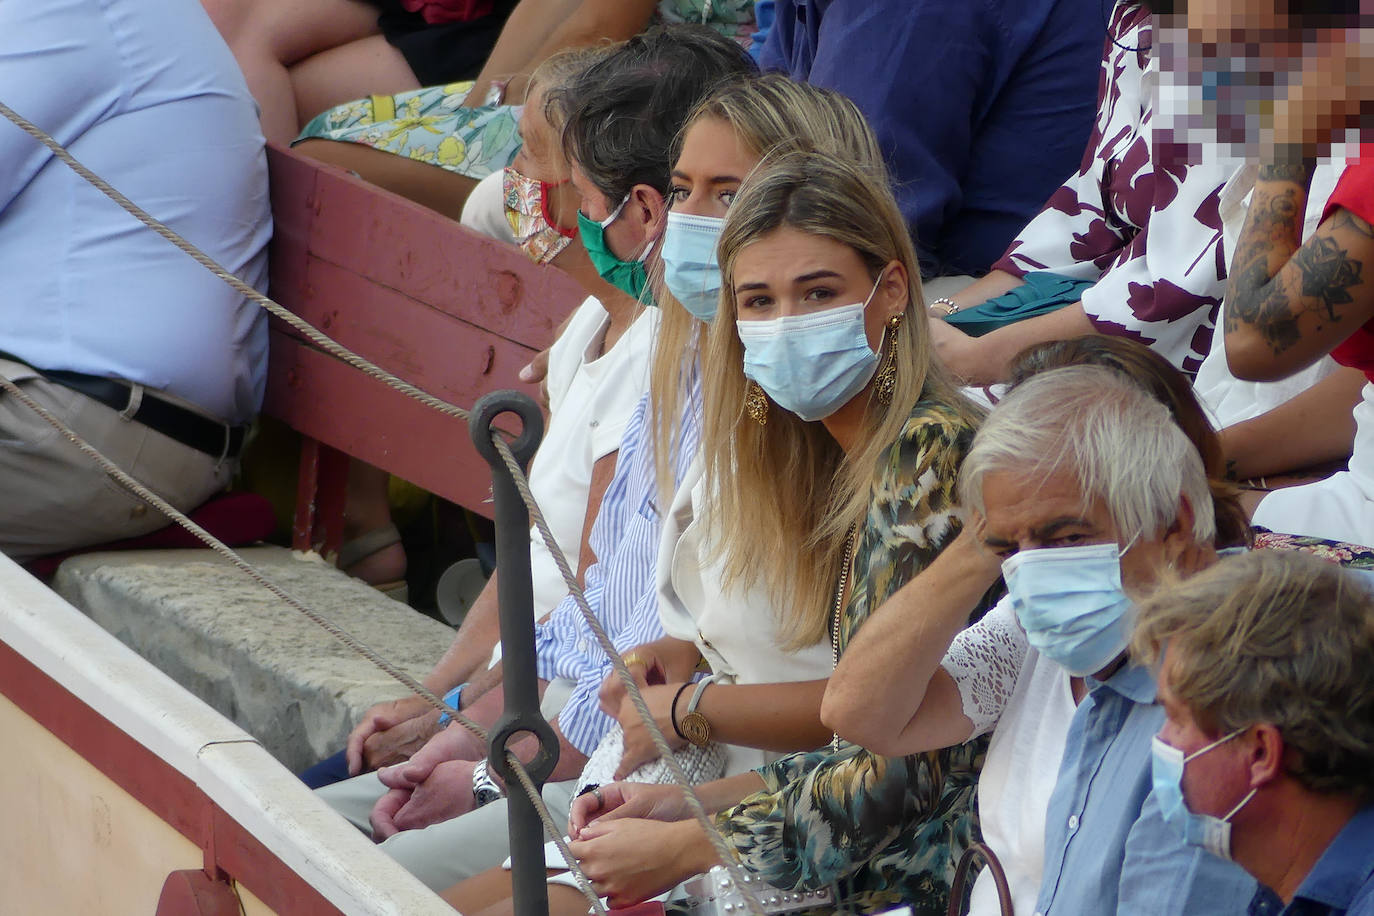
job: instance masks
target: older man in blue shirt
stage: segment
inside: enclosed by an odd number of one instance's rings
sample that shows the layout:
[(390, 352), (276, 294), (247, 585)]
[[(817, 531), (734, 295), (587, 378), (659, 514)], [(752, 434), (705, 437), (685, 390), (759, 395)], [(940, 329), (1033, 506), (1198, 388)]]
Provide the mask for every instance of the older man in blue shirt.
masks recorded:
[[(822, 709), (823, 720), (845, 737), (888, 754), (916, 751), (993, 732), (979, 786), (979, 814), (985, 839), (1004, 864), (1017, 912), (1076, 916), (1241, 914), (1255, 884), (1240, 868), (1185, 843), (1164, 821), (1152, 788), (1149, 747), (1163, 720), (1150, 673), (1128, 654), (1132, 598), (1154, 589), (1164, 568), (1184, 576), (1215, 563), (1216, 516), (1201, 457), (1168, 409), (1122, 372), (1098, 366), (1072, 366), (1036, 375), (1010, 391), (989, 414), (960, 470), (962, 497), (972, 519), (969, 529), (919, 577), (876, 611), (835, 669)], [(974, 601), (1001, 573), (1009, 595), (972, 627), (965, 625)], [(978, 916), (998, 912), (990, 881), (979, 880), (970, 911)]]
[(1159, 660), (1158, 681), (1168, 720), (1152, 746), (1155, 793), (1176, 836), (1238, 862), (1262, 885), (1249, 904), (1250, 916), (1371, 916), (1374, 912), (1374, 596), (1366, 582), (1330, 563), (1303, 554), (1261, 551), (1228, 559), (1193, 580), (1167, 590), (1142, 605), (1135, 640), (1141, 657)]

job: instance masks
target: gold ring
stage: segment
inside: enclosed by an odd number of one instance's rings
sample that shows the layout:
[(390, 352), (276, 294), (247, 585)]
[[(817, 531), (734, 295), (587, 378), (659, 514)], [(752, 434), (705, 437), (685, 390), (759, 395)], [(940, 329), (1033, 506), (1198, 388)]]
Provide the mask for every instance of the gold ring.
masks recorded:
[(649, 664), (638, 652), (630, 652), (622, 657), (622, 662), (627, 668), (636, 664), (644, 666), (647, 670)]

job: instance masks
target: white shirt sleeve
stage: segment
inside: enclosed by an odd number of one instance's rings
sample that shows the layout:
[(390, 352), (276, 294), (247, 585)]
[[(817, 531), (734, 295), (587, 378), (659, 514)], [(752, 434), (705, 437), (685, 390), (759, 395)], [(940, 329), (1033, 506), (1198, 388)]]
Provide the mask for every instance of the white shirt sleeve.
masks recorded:
[(941, 667), (953, 678), (960, 692), (964, 714), (974, 723), (973, 737), (989, 733), (997, 723), (1012, 694), (1028, 649), (1025, 634), (1015, 618), (1009, 597), (1004, 597), (979, 621), (961, 632), (954, 640), (941, 663)]

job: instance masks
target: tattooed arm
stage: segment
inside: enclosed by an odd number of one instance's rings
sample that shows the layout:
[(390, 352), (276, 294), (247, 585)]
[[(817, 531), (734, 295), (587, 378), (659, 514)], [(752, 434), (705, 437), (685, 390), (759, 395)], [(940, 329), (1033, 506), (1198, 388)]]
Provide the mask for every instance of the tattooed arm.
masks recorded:
[(1261, 165), (1247, 219), (1233, 259), (1223, 324), (1229, 368), (1239, 379), (1270, 380), (1286, 377), (1314, 363), (1374, 315), (1374, 286), (1363, 269), (1374, 257), (1374, 227), (1342, 207), (1330, 215), (1305, 244), (1300, 241), (1313, 165), (1312, 160), (1290, 161)]

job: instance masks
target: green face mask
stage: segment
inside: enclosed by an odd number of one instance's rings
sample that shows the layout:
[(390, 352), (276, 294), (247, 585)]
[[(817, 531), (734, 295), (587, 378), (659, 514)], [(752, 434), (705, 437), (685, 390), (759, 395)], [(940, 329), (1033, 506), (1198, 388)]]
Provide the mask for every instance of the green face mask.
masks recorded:
[(643, 261), (624, 261), (617, 257), (607, 246), (604, 236), (605, 229), (619, 217), (629, 199), (629, 194), (605, 220), (598, 222), (587, 217), (578, 209), (579, 235), (591, 261), (601, 277), (608, 283), (632, 297), (648, 305), (653, 305), (652, 299), (646, 299), (644, 294), (647, 286), (647, 274)]

